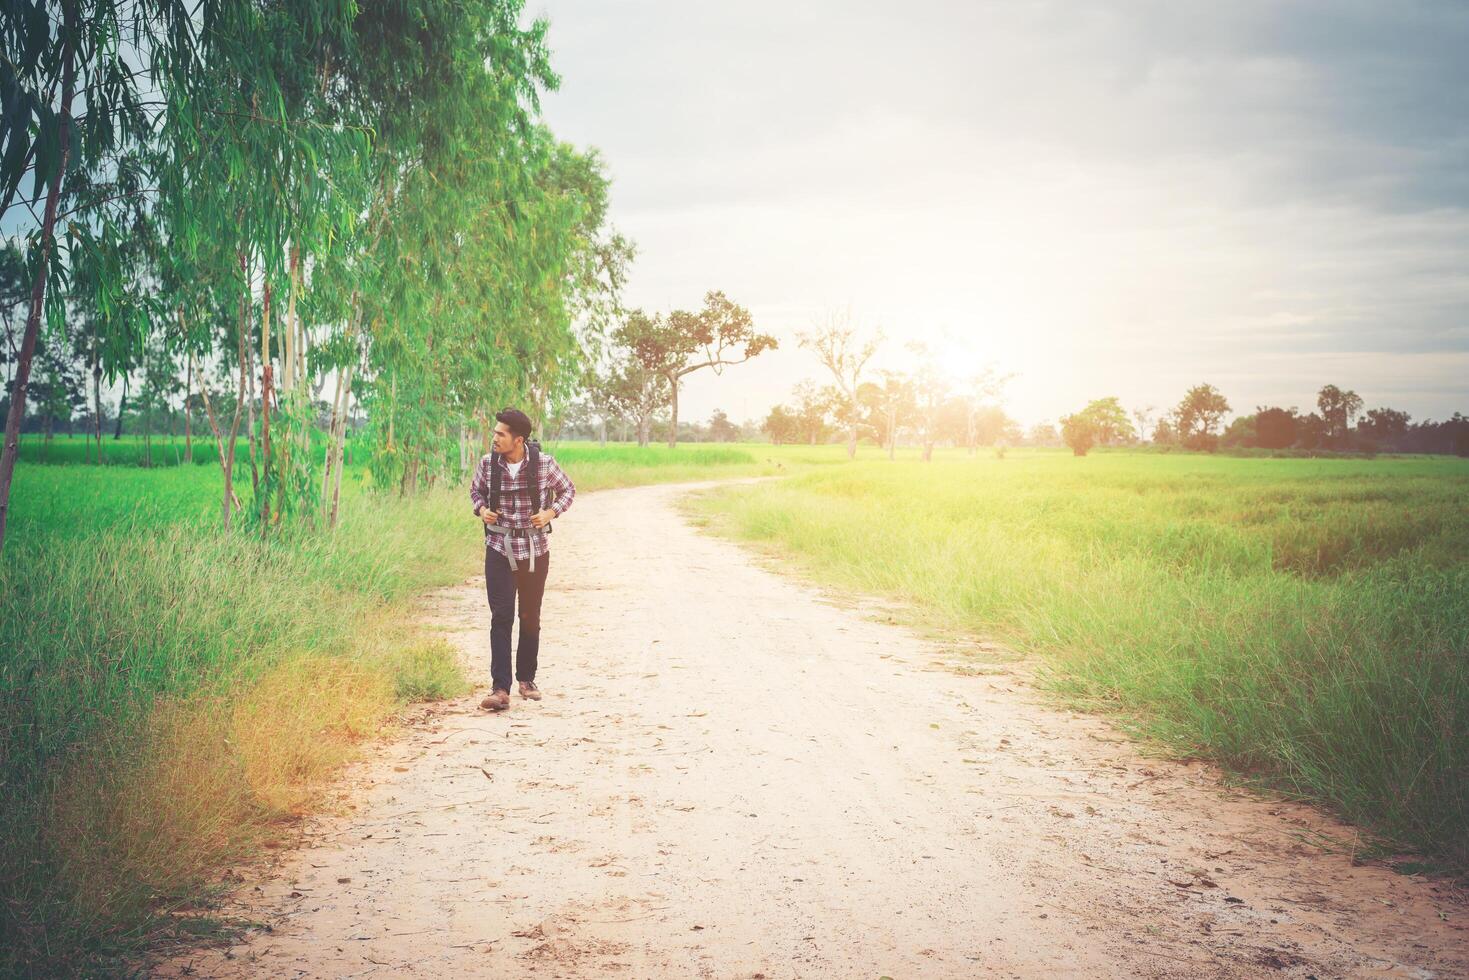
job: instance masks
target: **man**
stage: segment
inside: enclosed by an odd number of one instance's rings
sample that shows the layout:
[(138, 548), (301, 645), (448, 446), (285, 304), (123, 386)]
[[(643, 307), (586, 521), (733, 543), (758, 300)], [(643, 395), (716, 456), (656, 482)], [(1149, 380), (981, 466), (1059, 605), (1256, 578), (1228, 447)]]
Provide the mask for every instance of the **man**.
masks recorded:
[(526, 446), (532, 429), (529, 417), (517, 409), (507, 408), (496, 414), (492, 453), (482, 457), (471, 483), (470, 494), (475, 515), (484, 522), (486, 537), (485, 572), (488, 601), (491, 611), (491, 659), (492, 693), (481, 702), (481, 708), (499, 712), (510, 707), (510, 650), (511, 628), (518, 594), (520, 625), (514, 671), (521, 697), (540, 701), (541, 693), (535, 684), (540, 634), (540, 612), (549, 563), (548, 534), (551, 520), (566, 511), (575, 496), (575, 486), (551, 455), (540, 453), (537, 445)]

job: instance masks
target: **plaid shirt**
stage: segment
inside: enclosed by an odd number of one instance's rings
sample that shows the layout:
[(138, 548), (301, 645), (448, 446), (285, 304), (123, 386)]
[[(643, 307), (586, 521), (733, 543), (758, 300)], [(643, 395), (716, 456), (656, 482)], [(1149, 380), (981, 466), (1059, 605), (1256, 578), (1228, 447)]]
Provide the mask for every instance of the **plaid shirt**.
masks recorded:
[[(508, 540), (517, 561), (530, 559), (532, 546), (537, 557), (545, 555), (549, 549), (546, 530), (534, 529), (530, 522), (533, 511), (525, 481), (528, 474), (528, 460), (524, 456), (516, 475), (512, 476), (503, 458), (495, 463), (493, 453), (482, 456), (471, 482), (470, 496), (474, 510), (490, 505), (492, 466), (500, 466), (500, 509), (497, 524), (513, 529), (532, 528), (530, 535), (513, 535), (487, 534), (487, 547), (503, 555)], [(539, 490), (538, 501), (545, 501), (547, 489), (551, 491), (550, 507), (558, 517), (570, 507), (575, 494), (574, 484), (550, 454), (542, 452), (539, 457), (538, 476)]]

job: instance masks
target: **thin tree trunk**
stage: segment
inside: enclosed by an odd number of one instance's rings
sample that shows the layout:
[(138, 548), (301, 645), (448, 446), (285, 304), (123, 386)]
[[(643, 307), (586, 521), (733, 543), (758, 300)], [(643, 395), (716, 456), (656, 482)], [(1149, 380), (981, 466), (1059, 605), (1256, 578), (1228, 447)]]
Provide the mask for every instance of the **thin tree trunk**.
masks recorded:
[(71, 144), (71, 108), (75, 78), (75, 51), (71, 42), (76, 26), (76, 4), (66, 6), (64, 17), (68, 29), (64, 31), (63, 74), (58, 142), (61, 152), (56, 171), (48, 186), (41, 230), (41, 254), (31, 292), (29, 311), (12, 388), (3, 446), (0, 450), (0, 549), (3, 549), (12, 481), (17, 460), (21, 425), (24, 417), (28, 380), (37, 342), (54, 239), (54, 231), (62, 180), (68, 164)]
[(341, 411), (341, 404), (344, 369), (338, 370), (329, 425), (328, 439), (324, 459), (322, 491), (321, 496), (322, 506), (327, 507), (328, 493), (332, 483), (333, 465), (337, 447), (337, 432)]
[[(248, 360), (248, 347), (246, 329), (249, 305), (248, 279), (240, 301), (240, 320), (237, 335), (237, 352), (240, 371), (237, 387), (237, 397), (226, 453), (221, 446), (221, 465), (223, 472), (223, 490), (222, 517), (224, 530), (229, 531), (231, 523), (231, 509), (234, 498), (232, 479), (239, 423), (247, 398)], [(245, 262), (242, 254), (241, 263), (243, 268)], [(210, 417), (213, 424), (213, 415), (211, 410)]]
[(94, 393), (94, 425), (96, 446), (97, 464), (100, 465), (102, 461), (102, 435), (101, 431), (102, 419), (100, 396), (100, 379), (101, 375), (100, 362), (100, 356), (94, 339), (92, 370)]
[(126, 401), (130, 385), (130, 373), (125, 373), (123, 389), (120, 398), (118, 415), (114, 435), (114, 441), (119, 441), (122, 432)]
[(337, 523), (342, 473), (344, 469), (343, 452), (348, 417), (350, 413), (351, 379), (355, 366), (355, 362), (346, 367), (346, 378), (343, 384), (344, 391), (342, 416), (338, 423), (338, 429), (335, 441), (335, 461), (329, 520), (329, 527), (334, 529)]
[(151, 467), (151, 424), (152, 404), (145, 368), (144, 391), (144, 467)]
[[(198, 381), (198, 394), (204, 401), (204, 414), (209, 420), (209, 430), (214, 433), (214, 453), (219, 454), (219, 463), (221, 467), (225, 462), (225, 445), (219, 435), (219, 422), (214, 421), (214, 404), (209, 399), (209, 387), (201, 377)], [(188, 357), (191, 371), (194, 366), (194, 351), (190, 351)]]
[[(259, 461), (257, 457), (257, 437), (255, 419), (255, 405), (256, 401), (254, 353), (253, 345), (249, 343), (247, 334), (245, 357), (245, 363), (247, 375), (246, 405), (247, 447), (252, 479), (252, 488), (258, 495), (260, 478), (259, 471)], [(245, 317), (248, 321), (248, 312)]]
[[(264, 276), (261, 342), (261, 378), (262, 468), (265, 479), (269, 480), (272, 470), (272, 451), (270, 435), (270, 401), (272, 386), (272, 363), (270, 351), (270, 321), (271, 289), (268, 275)], [(262, 536), (267, 532), (271, 521), (269, 486), (261, 496)]]
[(671, 393), (670, 399), (671, 413), (671, 423), (669, 433), (668, 447), (671, 449), (676, 448), (678, 429), (678, 376), (669, 377)]
[(849, 436), (847, 449), (849, 460), (855, 458), (858, 439), (858, 415), (859, 407), (855, 394), (850, 399), (849, 408), (852, 420), (850, 424)]
[(186, 395), (183, 403), (184, 413), (184, 437), (185, 441), (184, 462), (189, 464), (193, 463), (189, 404), (192, 393), (193, 359), (190, 353), (186, 370)]

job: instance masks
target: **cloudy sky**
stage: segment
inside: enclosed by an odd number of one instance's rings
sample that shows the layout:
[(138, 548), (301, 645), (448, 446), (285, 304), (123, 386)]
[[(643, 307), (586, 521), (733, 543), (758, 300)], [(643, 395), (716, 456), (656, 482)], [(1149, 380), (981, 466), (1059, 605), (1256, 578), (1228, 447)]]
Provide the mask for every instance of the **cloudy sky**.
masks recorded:
[(746, 305), (782, 348), (716, 378), (705, 372), (688, 379), (682, 415), (703, 420), (718, 406), (737, 418), (758, 417), (820, 368), (794, 335), (836, 307), (886, 331), (885, 364), (903, 367), (909, 338), (942, 345), (955, 378), (989, 363), (1015, 375), (1005, 404), (1023, 423), (1051, 420), (1095, 397), (1118, 394), (1129, 407), (1174, 405), (1190, 384), (1213, 382), (1241, 412), (1263, 403), (1310, 407), (1321, 384), (1332, 382), (1422, 418), (1469, 410), (1469, 63), (1469, 3), (1248, 0), (968, 0), (961, 2), (618, 0), (529, 0), (527, 13), (547, 17), (561, 88), (544, 106), (561, 138), (601, 149), (613, 180), (613, 222), (639, 246), (626, 301), (652, 311), (697, 307), (711, 287)]

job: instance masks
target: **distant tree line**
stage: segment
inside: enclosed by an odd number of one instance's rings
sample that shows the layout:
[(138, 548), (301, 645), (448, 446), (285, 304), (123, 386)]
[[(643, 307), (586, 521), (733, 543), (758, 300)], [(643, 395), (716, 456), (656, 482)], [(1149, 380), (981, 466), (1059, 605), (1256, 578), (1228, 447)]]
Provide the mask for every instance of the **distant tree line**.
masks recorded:
[(1383, 406), (1362, 412), (1364, 404), (1358, 393), (1329, 384), (1319, 389), (1315, 411), (1303, 415), (1296, 407), (1258, 406), (1254, 413), (1235, 417), (1226, 427), (1222, 421), (1232, 411), (1227, 400), (1213, 385), (1201, 384), (1190, 388), (1177, 406), (1153, 420), (1152, 407), (1134, 411), (1130, 419), (1115, 396), (1093, 401), (1080, 411), (1060, 418), (1060, 436), (1076, 455), (1083, 455), (1094, 446), (1138, 444), (1152, 421), (1151, 441), (1154, 445), (1212, 452), (1221, 449), (1260, 449), (1280, 451), (1363, 453), (1390, 452), (1469, 455), (1469, 418), (1456, 411), (1448, 420), (1413, 422), (1409, 413)]

